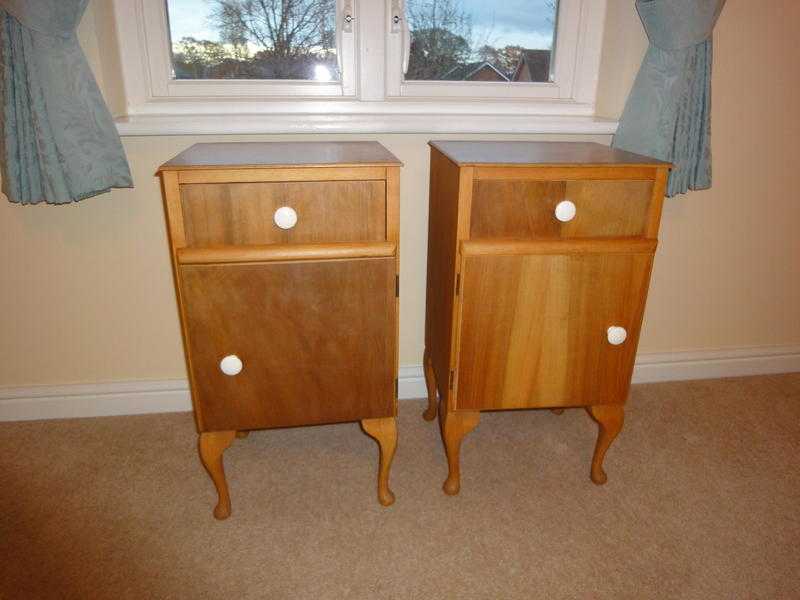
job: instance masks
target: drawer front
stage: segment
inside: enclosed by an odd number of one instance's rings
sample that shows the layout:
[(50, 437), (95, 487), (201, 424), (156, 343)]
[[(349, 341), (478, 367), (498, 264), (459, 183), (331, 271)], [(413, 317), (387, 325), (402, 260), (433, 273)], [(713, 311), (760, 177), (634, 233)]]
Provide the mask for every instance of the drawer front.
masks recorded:
[(193, 379), (193, 398), (201, 430), (247, 429), (349, 421), (395, 415), (396, 335), (395, 257), (346, 260), (220, 265), (181, 265), (180, 282), (188, 353)]
[(583, 180), (567, 181), (487, 180), (474, 181), (471, 215), (471, 238), (561, 238), (642, 236), (645, 231), (654, 181)]
[(652, 261), (652, 253), (578, 253), (571, 254), (467, 255), (462, 262), (462, 292), (456, 385), (456, 408), (467, 410), (571, 406), (625, 402), (628, 393)]
[[(187, 246), (192, 247), (219, 245), (235, 245), (382, 241), (386, 239), (386, 186), (384, 180), (372, 181), (319, 181), (228, 183), (201, 183), (181, 185), (181, 203)], [(284, 207), (292, 210), (280, 212), (276, 220), (276, 211)]]

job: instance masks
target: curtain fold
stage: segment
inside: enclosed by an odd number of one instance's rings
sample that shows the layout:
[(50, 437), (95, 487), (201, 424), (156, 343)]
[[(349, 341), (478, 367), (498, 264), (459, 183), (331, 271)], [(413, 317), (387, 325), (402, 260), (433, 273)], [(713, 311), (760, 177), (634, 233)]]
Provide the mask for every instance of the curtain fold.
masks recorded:
[(0, 166), (2, 170), (2, 189), (10, 201), (23, 204), (47, 203), (62, 204), (87, 198), (117, 187), (132, 187), (132, 178), (118, 133), (77, 39), (76, 29), (89, 0), (0, 0), (0, 100), (2, 112), (0, 127)]
[(710, 126), (712, 51), (712, 31), (726, 0), (637, 0), (636, 5), (650, 43), (622, 115), (612, 146), (671, 162), (674, 166), (667, 189), (667, 196), (685, 193), (690, 189), (705, 189), (711, 186), (711, 131)]

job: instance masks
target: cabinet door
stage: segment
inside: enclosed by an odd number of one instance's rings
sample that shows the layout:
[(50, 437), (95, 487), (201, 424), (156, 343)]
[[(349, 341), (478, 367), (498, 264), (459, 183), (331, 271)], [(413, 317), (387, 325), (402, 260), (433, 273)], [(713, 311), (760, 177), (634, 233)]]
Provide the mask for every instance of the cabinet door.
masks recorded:
[[(588, 240), (569, 242), (465, 243), (462, 261), (458, 353), (456, 373), (456, 408), (465, 410), (571, 406), (624, 402), (629, 388), (655, 244), (647, 241), (606, 241)], [(627, 338), (617, 346), (609, 340), (609, 327), (624, 327)], [(621, 330), (612, 330), (611, 339), (618, 343)]]
[[(188, 353), (193, 379), (194, 402), (201, 430), (245, 429), (349, 421), (395, 415), (396, 331), (395, 257), (364, 259), (243, 264), (181, 265), (180, 282)], [(242, 370), (233, 376), (224, 374), (219, 362), (230, 354), (241, 360)]]

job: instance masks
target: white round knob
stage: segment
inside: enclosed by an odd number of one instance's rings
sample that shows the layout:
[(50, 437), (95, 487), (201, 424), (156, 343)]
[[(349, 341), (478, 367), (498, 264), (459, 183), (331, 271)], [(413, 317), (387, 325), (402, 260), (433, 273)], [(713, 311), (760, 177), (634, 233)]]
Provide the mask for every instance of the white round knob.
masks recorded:
[(576, 214), (576, 205), (572, 202), (568, 200), (563, 200), (556, 205), (555, 210), (555, 217), (562, 222), (567, 222), (572, 220)]
[(298, 216), (296, 212), (292, 207), (284, 206), (277, 209), (274, 214), (274, 221), (277, 226), (282, 229), (290, 229), (294, 227), (298, 220)]
[(225, 375), (234, 376), (240, 373), (243, 368), (243, 364), (240, 358), (235, 355), (227, 355), (220, 362), (220, 369)]
[(625, 342), (627, 336), (627, 332), (624, 327), (616, 326), (610, 326), (607, 331), (607, 338), (609, 343), (613, 345), (619, 345)]

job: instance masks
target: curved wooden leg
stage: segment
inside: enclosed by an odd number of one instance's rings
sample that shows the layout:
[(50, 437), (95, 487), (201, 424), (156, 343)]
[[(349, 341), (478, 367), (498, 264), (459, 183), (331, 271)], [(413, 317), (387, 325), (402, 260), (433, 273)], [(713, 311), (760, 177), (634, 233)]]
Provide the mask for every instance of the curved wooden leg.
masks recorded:
[(231, 510), (231, 503), (223, 465), (223, 453), (232, 443), (236, 435), (236, 431), (215, 431), (199, 433), (199, 452), (202, 463), (208, 472), (218, 492), (218, 503), (213, 512), (215, 518), (222, 520), (230, 516)]
[(249, 436), (250, 432), (251, 431), (245, 430), (239, 430), (241, 431), (236, 431), (236, 438), (241, 439), (247, 438)]
[(366, 419), (362, 420), (361, 424), (365, 432), (376, 440), (379, 446), (380, 452), (377, 493), (379, 501), (383, 506), (389, 506), (394, 503), (395, 497), (389, 486), (389, 478), (392, 461), (396, 450), (397, 436), (396, 420), (393, 416), (388, 418)]
[(448, 495), (455, 495), (459, 493), (460, 487), (460, 450), (462, 439), (478, 425), (480, 417), (479, 411), (469, 411), (447, 412), (446, 407), (442, 406), (439, 417), (448, 463), (448, 476), (443, 485), (444, 492)]
[(430, 355), (427, 346), (424, 351), (423, 360), (423, 365), (428, 397), (428, 408), (423, 414), (423, 418), (428, 421), (435, 419), (437, 415), (437, 391), (436, 382)]
[(603, 468), (603, 462), (608, 449), (623, 427), (624, 417), (624, 405), (602, 405), (588, 406), (587, 410), (590, 415), (599, 425), (599, 432), (591, 466), (591, 480), (596, 484), (601, 485), (606, 483), (607, 476)]
[(563, 414), (564, 410), (563, 408), (551, 408), (550, 411), (557, 415), (559, 415)]

